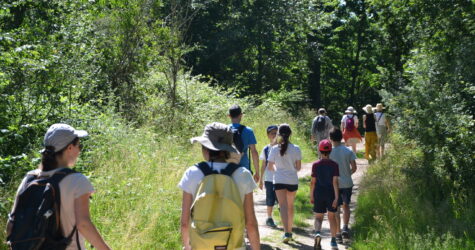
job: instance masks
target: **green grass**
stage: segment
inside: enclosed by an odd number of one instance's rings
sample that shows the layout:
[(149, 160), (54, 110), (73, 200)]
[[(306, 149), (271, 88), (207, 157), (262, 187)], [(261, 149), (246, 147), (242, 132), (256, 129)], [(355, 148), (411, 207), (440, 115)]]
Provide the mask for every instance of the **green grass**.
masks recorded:
[(354, 249), (474, 249), (475, 245), (473, 227), (474, 223), (473, 216), (473, 200), (467, 208), (457, 208), (451, 198), (444, 196), (444, 189), (437, 178), (430, 175), (429, 167), (424, 165), (424, 156), (416, 146), (403, 141), (399, 138), (393, 137), (392, 147), (398, 150), (390, 150), (384, 160), (378, 162), (369, 168), (361, 186), (361, 192), (358, 198), (358, 204), (355, 215), (356, 223), (353, 228), (356, 234), (355, 241), (353, 245)]

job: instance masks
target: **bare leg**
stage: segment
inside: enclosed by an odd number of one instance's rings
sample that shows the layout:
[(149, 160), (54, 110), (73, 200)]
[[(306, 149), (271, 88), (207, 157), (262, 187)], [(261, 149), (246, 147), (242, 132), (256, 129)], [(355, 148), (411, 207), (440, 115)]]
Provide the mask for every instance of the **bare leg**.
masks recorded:
[(330, 225), (331, 237), (336, 237), (337, 230), (336, 225), (337, 227), (336, 222), (336, 217), (334, 212), (328, 212), (328, 218)]
[(288, 232), (292, 232), (293, 223), (294, 213), (294, 203), (295, 197), (297, 192), (295, 191), (293, 192), (287, 192), (286, 197), (287, 195), (287, 205), (288, 211), (287, 209), (288, 215)]
[(324, 218), (324, 214), (322, 213), (315, 213), (315, 220), (314, 224), (315, 230), (316, 232), (320, 232), (321, 230), (323, 219)]
[(348, 226), (347, 225), (349, 224), (350, 216), (350, 208), (349, 204), (344, 203), (343, 206), (343, 219), (344, 225)]
[(280, 190), (276, 190), (276, 194), (279, 201), (280, 210), (280, 214), (282, 222), (283, 228), (284, 228), (284, 232), (292, 232), (289, 230), (288, 217), (288, 207), (287, 196), (287, 191), (286, 189), (282, 189)]
[(267, 214), (268, 218), (271, 218), (272, 216), (273, 206), (267, 206)]
[(356, 154), (356, 143), (352, 143), (351, 146), (354, 153)]
[(341, 215), (340, 211), (340, 207), (338, 207), (337, 210), (336, 214), (335, 212), (335, 217), (336, 225), (337, 233), (340, 234), (341, 232), (341, 222), (340, 213)]

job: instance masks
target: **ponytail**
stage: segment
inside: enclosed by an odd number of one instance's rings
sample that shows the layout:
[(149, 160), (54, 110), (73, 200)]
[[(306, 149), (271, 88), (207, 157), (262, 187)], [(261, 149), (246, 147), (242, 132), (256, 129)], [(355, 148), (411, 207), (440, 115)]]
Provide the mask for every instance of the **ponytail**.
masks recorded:
[(279, 136), (280, 154), (282, 156), (284, 156), (288, 148), (288, 144), (290, 143), (289, 139), (292, 132), (289, 125), (287, 124), (283, 124), (279, 126), (278, 131)]
[(72, 144), (77, 145), (79, 141), (79, 139), (77, 136), (74, 140), (65, 147), (57, 152), (55, 152), (55, 148), (52, 146), (45, 146), (41, 153), (42, 154), (41, 163), (39, 167), (41, 171), (48, 171), (53, 170), (59, 167), (58, 164), (57, 157), (62, 155), (68, 146)]

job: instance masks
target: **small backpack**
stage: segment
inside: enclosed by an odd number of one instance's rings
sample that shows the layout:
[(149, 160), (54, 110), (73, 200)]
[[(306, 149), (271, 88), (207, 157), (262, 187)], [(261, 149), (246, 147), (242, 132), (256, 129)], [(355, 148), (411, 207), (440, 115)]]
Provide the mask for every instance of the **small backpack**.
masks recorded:
[(325, 129), (326, 121), (325, 116), (319, 116), (317, 119), (316, 123), (316, 127), (318, 132), (323, 132)]
[(244, 227), (245, 229), (243, 202), (238, 189), (234, 181), (231, 176), (240, 166), (236, 164), (230, 163), (219, 173), (211, 168), (206, 162), (202, 162), (196, 165), (203, 173), (205, 177), (200, 183), (196, 192), (194, 201), (191, 207), (191, 220), (190, 241), (192, 249), (201, 250), (209, 250), (234, 249), (244, 247)]
[(240, 125), (237, 129), (233, 128), (232, 130), (233, 134), (233, 141), (236, 147), (240, 153), (243, 153), (245, 149), (244, 150), (244, 145), (242, 137), (243, 131), (246, 126), (242, 125)]
[[(7, 244), (14, 250), (18, 249), (25, 250), (54, 249), (59, 250), (65, 249), (70, 243), (74, 234), (79, 235), (76, 226), (67, 237), (63, 237), (60, 224), (60, 195), (59, 182), (68, 175), (77, 172), (68, 168), (64, 168), (55, 172), (52, 176), (43, 178), (31, 174), (27, 175), (26, 187), (22, 192), (18, 194), (15, 206), (9, 220), (13, 225), (12, 231), (7, 237)], [(79, 239), (77, 238), (78, 249), (80, 249)]]
[(354, 117), (353, 114), (350, 118), (348, 115), (346, 120), (345, 127), (348, 131), (351, 131), (355, 129), (355, 124)]

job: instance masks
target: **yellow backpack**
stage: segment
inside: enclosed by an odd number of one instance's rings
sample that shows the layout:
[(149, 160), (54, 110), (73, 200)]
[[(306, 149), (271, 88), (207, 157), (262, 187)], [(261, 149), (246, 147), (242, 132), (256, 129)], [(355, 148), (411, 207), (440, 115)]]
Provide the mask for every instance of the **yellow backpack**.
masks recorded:
[(196, 165), (203, 173), (205, 176), (199, 185), (191, 209), (191, 222), (190, 239), (192, 250), (209, 250), (236, 249), (244, 247), (244, 226), (245, 228), (243, 202), (241, 199), (239, 191), (232, 177), (235, 170), (241, 166), (230, 162), (220, 173), (212, 169), (206, 162), (202, 162)]

